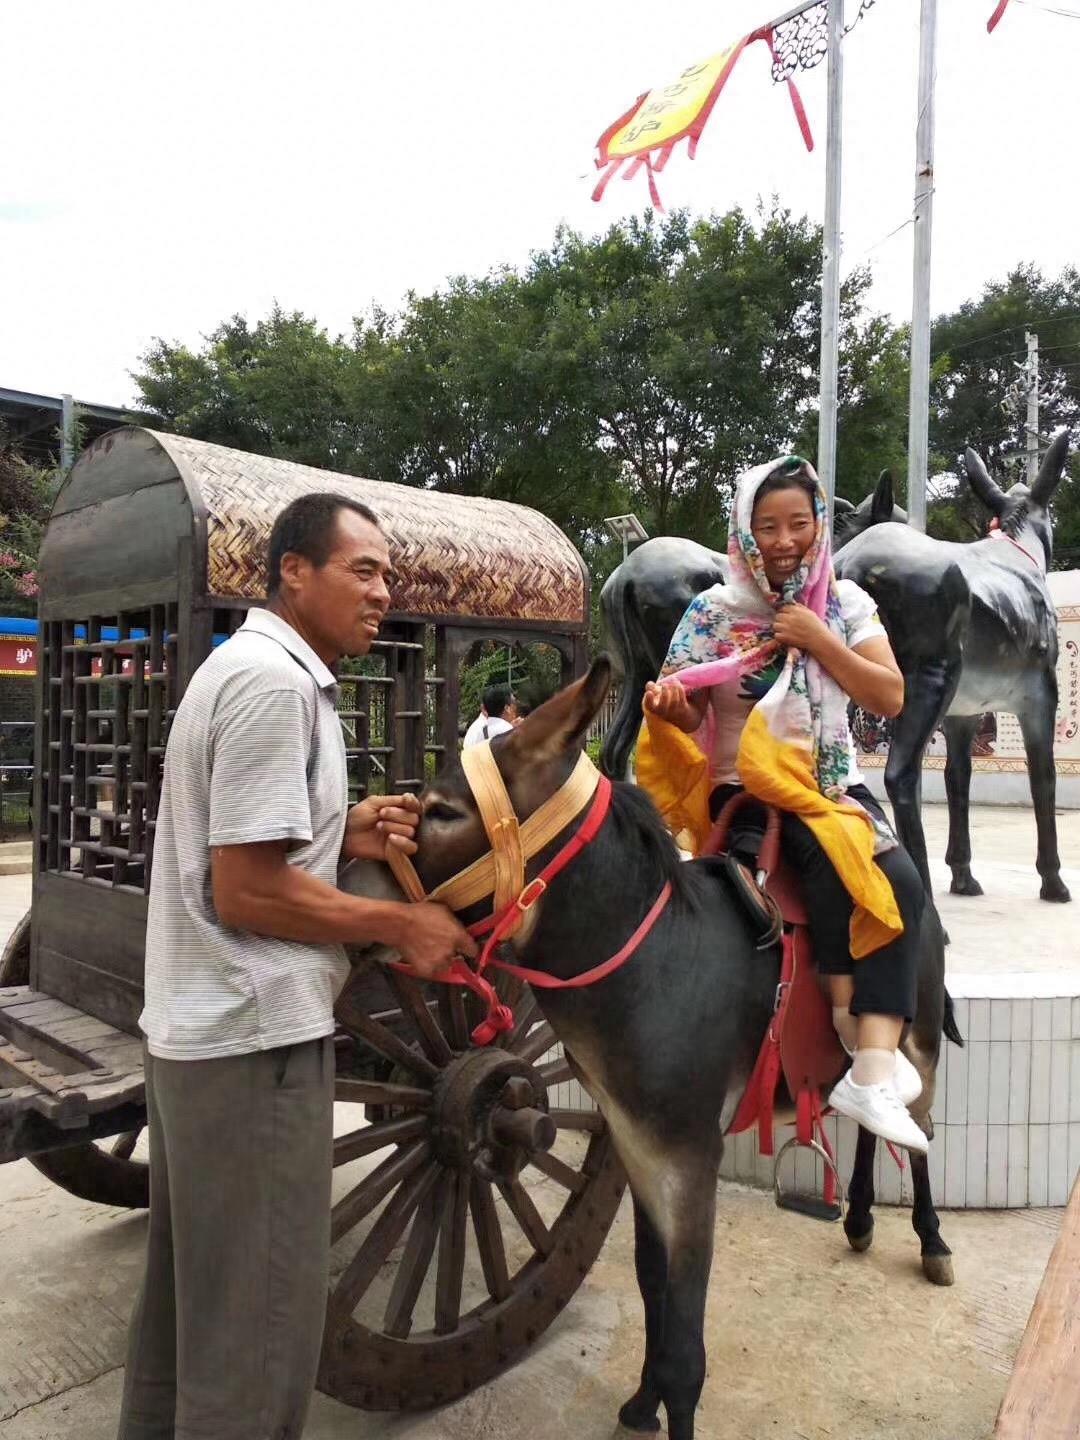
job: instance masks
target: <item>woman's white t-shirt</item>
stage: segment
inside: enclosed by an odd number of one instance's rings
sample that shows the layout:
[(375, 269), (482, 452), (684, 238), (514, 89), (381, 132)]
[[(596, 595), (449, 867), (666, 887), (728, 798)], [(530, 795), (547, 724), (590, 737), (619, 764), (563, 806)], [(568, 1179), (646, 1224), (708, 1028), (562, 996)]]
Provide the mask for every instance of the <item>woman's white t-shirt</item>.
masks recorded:
[[(712, 786), (741, 783), (736, 764), (736, 759), (742, 732), (757, 697), (743, 693), (742, 682), (712, 687), (710, 695), (715, 731), (711, 768)], [(876, 605), (871, 596), (853, 581), (840, 578), (837, 588), (848, 648), (854, 648), (871, 639), (887, 637), (878, 615)], [(863, 782), (857, 766), (855, 750), (849, 735), (849, 768), (847, 787)]]

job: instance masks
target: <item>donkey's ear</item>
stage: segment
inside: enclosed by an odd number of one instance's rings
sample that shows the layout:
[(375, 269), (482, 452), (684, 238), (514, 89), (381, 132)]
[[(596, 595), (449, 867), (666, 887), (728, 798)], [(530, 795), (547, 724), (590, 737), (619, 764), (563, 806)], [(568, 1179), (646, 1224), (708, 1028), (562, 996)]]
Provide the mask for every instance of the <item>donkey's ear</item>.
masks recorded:
[(1052, 442), (1043, 460), (1037, 477), (1032, 486), (1031, 497), (1034, 504), (1044, 508), (1048, 505), (1053, 493), (1062, 477), (1069, 452), (1069, 436), (1067, 431), (1062, 431)]
[(967, 476), (972, 489), (979, 500), (994, 514), (999, 517), (1003, 514), (1007, 506), (1007, 497), (990, 476), (982, 459), (973, 448), (969, 447), (965, 450), (964, 463)]
[(551, 758), (571, 748), (585, 737), (589, 726), (599, 711), (610, 685), (612, 677), (612, 662), (605, 653), (598, 657), (584, 676), (559, 692), (529, 715), (504, 742), (506, 750), (519, 750), (535, 758)]
[(855, 513), (855, 507), (853, 503), (841, 496), (835, 496), (833, 502), (835, 514), (851, 514)]
[(888, 468), (881, 472), (871, 500), (870, 524), (881, 524), (892, 520), (895, 503), (892, 472)]

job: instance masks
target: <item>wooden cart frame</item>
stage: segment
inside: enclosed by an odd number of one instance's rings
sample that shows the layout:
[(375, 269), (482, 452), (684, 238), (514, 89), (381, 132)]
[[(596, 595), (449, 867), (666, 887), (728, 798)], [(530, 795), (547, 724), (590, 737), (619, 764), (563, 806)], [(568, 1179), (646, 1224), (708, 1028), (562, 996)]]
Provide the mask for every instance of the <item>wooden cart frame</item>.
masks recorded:
[[(341, 707), (353, 799), (374, 789), (417, 790), (456, 746), (460, 664), (480, 639), (554, 646), (565, 682), (584, 667), (589, 613), (588, 577), (577, 551), (551, 521), (524, 507), (371, 482), (144, 429), (132, 427), (102, 436), (80, 457), (58, 495), (41, 549), (33, 905), (0, 964), (0, 1159), (25, 1157), (74, 1193), (115, 1205), (146, 1204), (147, 1169), (133, 1154), (145, 1113), (138, 1020), (157, 804), (169, 722), (194, 670), (264, 596), (263, 556), (274, 516), (299, 494), (326, 489), (362, 499), (380, 517), (402, 582), (370, 658), (343, 674)], [(355, 1167), (333, 1213), (334, 1266), (320, 1384), (343, 1401), (370, 1408), (415, 1408), (460, 1395), (517, 1358), (567, 1303), (599, 1251), (622, 1194), (622, 1175), (600, 1115), (567, 1100), (570, 1071), (530, 995), (517, 994), (520, 1024), (498, 1047), (473, 1048), (468, 997), (360, 966), (338, 1006), (338, 1100), (365, 1105), (367, 1118), (336, 1138), (334, 1165)]]

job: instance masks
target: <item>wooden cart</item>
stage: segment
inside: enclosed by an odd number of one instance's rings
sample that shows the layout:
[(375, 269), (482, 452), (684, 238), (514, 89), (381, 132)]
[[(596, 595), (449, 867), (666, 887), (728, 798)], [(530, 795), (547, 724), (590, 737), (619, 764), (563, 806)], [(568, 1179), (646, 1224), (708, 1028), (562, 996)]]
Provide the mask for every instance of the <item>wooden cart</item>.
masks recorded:
[[(343, 674), (341, 710), (354, 797), (372, 790), (417, 790), (456, 744), (460, 665), (479, 640), (549, 644), (559, 653), (564, 681), (583, 668), (588, 620), (588, 580), (578, 552), (551, 522), (524, 507), (371, 482), (131, 427), (101, 437), (81, 456), (58, 495), (41, 549), (33, 907), (0, 960), (0, 1162), (25, 1156), (59, 1184), (88, 1199), (124, 1206), (146, 1205), (149, 1177), (136, 1149), (145, 1114), (138, 1021), (156, 808), (169, 721), (194, 669), (264, 595), (263, 554), (275, 514), (302, 492), (333, 490), (361, 498), (381, 517), (402, 584), (372, 655)], [(567, 1304), (597, 1255), (620, 1202), (623, 1178), (601, 1116), (573, 1101), (569, 1069), (528, 993), (513, 995), (520, 1023), (503, 1044), (482, 1050), (469, 1044), (471, 997), (359, 965), (339, 1003), (332, 1273), (319, 1386), (346, 1403), (372, 1409), (423, 1408), (462, 1395), (517, 1359)]]

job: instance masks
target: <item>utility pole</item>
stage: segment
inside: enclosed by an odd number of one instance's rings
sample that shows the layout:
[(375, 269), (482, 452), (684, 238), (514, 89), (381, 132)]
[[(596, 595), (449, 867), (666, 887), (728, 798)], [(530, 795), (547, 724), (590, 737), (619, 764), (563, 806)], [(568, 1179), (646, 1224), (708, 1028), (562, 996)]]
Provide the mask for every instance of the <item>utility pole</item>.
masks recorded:
[(1025, 332), (1025, 341), (1027, 348), (1026, 379), (1027, 383), (1026, 450), (1026, 478), (1029, 488), (1033, 485), (1038, 475), (1039, 463), (1039, 361), (1037, 334)]
[(929, 410), (931, 245), (934, 180), (934, 149), (937, 0), (921, 0), (914, 225), (913, 299), (910, 350), (909, 427), (908, 454), (908, 523), (922, 532), (926, 527), (926, 491), (928, 475), (928, 432)]
[(73, 398), (70, 394), (62, 394), (61, 401), (61, 470), (65, 477), (74, 463), (75, 417), (75, 408)]
[(818, 460), (817, 467), (819, 478), (826, 493), (831, 514), (835, 492), (838, 390), (838, 362), (840, 275), (840, 222), (842, 147), (842, 108), (844, 0), (828, 0), (827, 32), (828, 44), (827, 58), (828, 110), (826, 158), (826, 188), (823, 241)]

